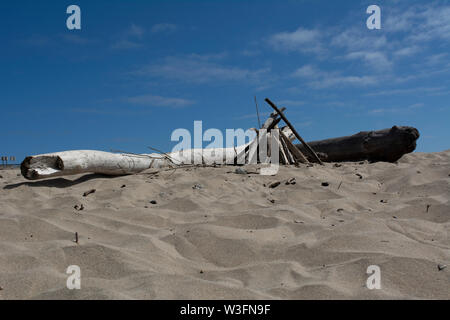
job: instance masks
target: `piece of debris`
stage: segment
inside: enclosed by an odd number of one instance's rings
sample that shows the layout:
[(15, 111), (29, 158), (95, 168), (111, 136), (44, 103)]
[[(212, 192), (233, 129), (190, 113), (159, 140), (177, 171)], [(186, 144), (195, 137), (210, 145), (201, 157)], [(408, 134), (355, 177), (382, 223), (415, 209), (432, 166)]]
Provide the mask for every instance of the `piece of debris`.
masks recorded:
[(382, 200), (384, 199), (380, 200), (381, 203), (387, 203), (387, 200)]
[(334, 167), (336, 167), (337, 168), (342, 166), (342, 164), (336, 163), (335, 162)]
[(357, 173), (356, 174), (357, 177), (358, 175), (359, 179), (363, 179), (363, 176), (361, 174)]
[(441, 271), (445, 269), (446, 267), (447, 269), (447, 265), (439, 264), (438, 265), (438, 270)]
[(291, 178), (287, 180), (285, 184), (288, 185), (294, 185), (296, 184), (296, 180), (295, 178)]
[(429, 208), (432, 206), (429, 204), (427, 204), (426, 209), (427, 214), (429, 212)]
[(200, 270), (200, 274), (203, 274), (204, 273), (203, 270)]
[(75, 238), (74, 242), (78, 244), (79, 239), (78, 238), (78, 234), (79, 233), (75, 232)]
[(397, 216), (393, 216), (394, 219), (397, 219)]
[(281, 184), (281, 182), (279, 181), (275, 181), (277, 182), (274, 182), (268, 185), (270, 186), (267, 187), (271, 188), (275, 188)]
[(152, 200), (148, 202), (152, 204), (157, 204), (157, 201), (156, 200)]
[(329, 185), (329, 183), (327, 182), (322, 182), (321, 185), (325, 187), (328, 187)]
[(303, 221), (295, 220), (294, 219), (294, 223), (301, 224), (305, 223)]
[(239, 167), (235, 169), (235, 173), (238, 174), (248, 174), (248, 172), (243, 168)]
[(125, 184), (121, 186), (121, 188), (125, 188), (127, 186)]
[(275, 203), (275, 200), (273, 199), (269, 199), (269, 200), (271, 203)]
[(96, 192), (96, 189), (92, 189), (83, 193), (83, 197), (85, 197), (91, 194)]
[(84, 210), (84, 205), (82, 204), (80, 205), (75, 205), (74, 208), (75, 210), (80, 211)]
[(337, 212), (341, 212), (345, 210), (343, 208), (339, 208), (338, 207)]
[(191, 188), (195, 189), (199, 190), (197, 189), (201, 189), (204, 187), (200, 184), (196, 184)]

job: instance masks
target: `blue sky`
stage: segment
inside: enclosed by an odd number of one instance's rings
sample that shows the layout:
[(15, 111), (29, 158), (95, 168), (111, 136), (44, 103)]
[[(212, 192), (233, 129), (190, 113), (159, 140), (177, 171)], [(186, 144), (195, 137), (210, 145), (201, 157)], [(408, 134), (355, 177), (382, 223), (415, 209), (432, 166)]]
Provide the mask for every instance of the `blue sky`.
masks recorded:
[[(307, 141), (352, 134), (362, 130), (376, 130), (398, 125), (410, 125), (418, 128), (421, 134), (417, 150), (428, 152), (450, 149), (450, 52), (450, 4), (443, 1), (329, 1), (311, 0), (269, 1), (100, 1), (59, 1), (2, 1), (0, 5), (0, 34), (2, 41), (0, 53), (0, 102), (2, 133), (0, 151), (1, 155), (15, 155), (19, 162), (27, 155), (74, 149), (123, 150), (140, 153), (149, 152), (147, 146), (170, 151), (176, 143), (169, 140), (172, 130), (179, 128), (193, 129), (193, 120), (203, 120), (203, 128), (248, 128), (257, 126), (253, 96), (257, 96), (261, 113), (265, 116), (270, 110), (263, 100), (267, 96), (280, 106), (287, 107), (287, 116)], [(81, 30), (68, 30), (66, 8), (73, 3), (81, 7)], [(366, 9), (371, 3), (381, 7), (381, 30), (368, 30)]]

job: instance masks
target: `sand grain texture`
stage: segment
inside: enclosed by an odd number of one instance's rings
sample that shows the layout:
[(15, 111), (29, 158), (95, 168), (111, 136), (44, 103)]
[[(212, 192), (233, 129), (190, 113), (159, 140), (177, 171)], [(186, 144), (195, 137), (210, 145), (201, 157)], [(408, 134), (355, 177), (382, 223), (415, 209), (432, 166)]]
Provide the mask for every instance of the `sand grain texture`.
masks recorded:
[[(0, 299), (413, 299), (420, 298), (431, 299), (450, 299), (450, 268), (439, 271), (438, 265), (450, 265), (450, 151), (436, 153), (417, 153), (406, 155), (397, 163), (344, 163), (339, 167), (329, 164), (311, 167), (281, 167), (278, 176), (243, 175), (234, 173), (234, 167), (181, 169), (153, 174), (142, 174), (111, 178), (95, 175), (77, 176), (29, 182), (18, 176), (19, 170), (1, 170), (0, 187)], [(65, 269), (70, 265), (78, 265), (81, 269), (81, 290), (67, 290)], [(367, 268), (370, 264), (381, 267), (381, 290), (366, 289)], [(83, 198), (83, 193), (93, 189), (97, 191)], [(272, 189), (267, 186), (277, 181), (282, 182)], [(79, 244), (74, 243), (76, 231), (79, 236)], [(296, 184), (284, 183), (294, 177)], [(75, 210), (76, 205), (83, 205), (84, 210)]]

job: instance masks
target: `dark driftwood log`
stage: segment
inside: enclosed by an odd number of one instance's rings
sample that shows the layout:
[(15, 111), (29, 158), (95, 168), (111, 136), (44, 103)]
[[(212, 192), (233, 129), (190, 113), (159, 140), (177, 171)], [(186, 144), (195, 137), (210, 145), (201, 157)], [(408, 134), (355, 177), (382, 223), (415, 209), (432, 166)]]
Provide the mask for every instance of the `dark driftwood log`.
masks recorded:
[[(370, 131), (360, 132), (354, 135), (324, 140), (307, 142), (316, 152), (321, 154), (322, 161), (330, 162), (353, 161), (361, 161), (365, 160), (394, 162), (401, 158), (404, 154), (414, 151), (416, 147), (416, 141), (420, 136), (417, 128), (402, 126), (395, 126), (391, 128), (377, 131)], [(306, 151), (303, 145), (295, 144), (299, 149), (306, 154)]]

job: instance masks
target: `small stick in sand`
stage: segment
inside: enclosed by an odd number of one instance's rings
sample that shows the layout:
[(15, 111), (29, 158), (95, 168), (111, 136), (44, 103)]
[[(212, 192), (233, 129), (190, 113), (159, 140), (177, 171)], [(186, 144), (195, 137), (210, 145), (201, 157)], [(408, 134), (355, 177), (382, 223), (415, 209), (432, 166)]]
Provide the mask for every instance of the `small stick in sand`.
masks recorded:
[(79, 233), (75, 232), (75, 241), (74, 242), (78, 244), (78, 234)]
[(432, 206), (429, 204), (427, 204), (426, 210), (427, 214), (429, 212), (429, 208)]
[(92, 189), (83, 193), (83, 197), (89, 196), (88, 195), (96, 192), (96, 189)]

